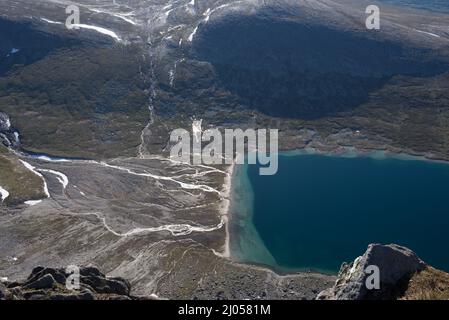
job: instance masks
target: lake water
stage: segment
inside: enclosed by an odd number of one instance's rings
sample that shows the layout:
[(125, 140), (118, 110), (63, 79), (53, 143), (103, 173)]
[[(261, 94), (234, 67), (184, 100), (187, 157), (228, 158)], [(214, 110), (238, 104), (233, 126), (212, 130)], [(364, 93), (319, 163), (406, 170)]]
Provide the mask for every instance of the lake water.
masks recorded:
[(233, 181), (233, 204), (231, 208), (232, 221), (231, 228), (232, 235), (231, 248), (234, 258), (241, 261), (267, 265), (280, 270), (313, 270), (325, 272), (337, 272), (342, 262), (352, 260), (363, 253), (369, 243), (395, 243), (412, 248), (425, 262), (449, 272), (449, 164), (428, 161), (392, 158), (327, 156), (310, 154), (284, 153), (279, 156), (279, 173), (272, 176), (259, 176), (258, 165), (238, 166)]

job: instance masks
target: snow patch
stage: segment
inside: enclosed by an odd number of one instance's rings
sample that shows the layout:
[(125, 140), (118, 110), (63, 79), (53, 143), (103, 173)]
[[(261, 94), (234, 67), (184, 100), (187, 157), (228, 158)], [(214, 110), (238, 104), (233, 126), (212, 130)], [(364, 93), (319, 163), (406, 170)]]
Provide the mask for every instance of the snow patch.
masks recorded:
[(416, 32), (432, 36), (433, 37), (441, 38), (441, 36), (433, 33), (427, 32), (420, 30), (415, 29)]
[(114, 39), (119, 42), (123, 41), (122, 40), (116, 33), (108, 29), (101, 27), (84, 24), (72, 24), (71, 27), (73, 29), (80, 28), (84, 29), (93, 30), (105, 35), (106, 35)]
[(71, 160), (63, 158), (59, 158), (51, 157), (44, 155), (30, 155), (31, 158), (33, 158), (49, 162), (70, 162)]
[(209, 7), (203, 15), (207, 18), (204, 19), (205, 24), (206, 23), (210, 20), (211, 13), (212, 13), (210, 8)]
[(194, 37), (197, 32), (199, 27), (197, 26), (189, 36), (188, 39), (189, 42), (192, 42)]
[(50, 24), (56, 24), (60, 25), (63, 24), (63, 23), (51, 20), (44, 18), (40, 18), (41, 20)]
[(0, 197), (2, 203), (9, 195), (9, 192), (7, 190), (0, 186)]
[(33, 206), (42, 202), (42, 200), (28, 200), (30, 201), (25, 201), (24, 203), (30, 206)]
[(62, 184), (64, 190), (67, 186), (69, 182), (69, 181), (68, 177), (64, 174), (58, 171), (47, 169), (39, 169), (39, 171), (43, 172), (47, 172), (56, 175), (58, 181)]
[(169, 83), (172, 88), (174, 85), (175, 76), (175, 72), (172, 68), (169, 72)]
[(106, 14), (111, 15), (120, 19), (133, 25), (137, 25), (137, 23), (133, 20), (127, 17), (133, 15), (133, 13), (116, 13), (107, 11), (103, 11), (98, 9), (88, 9), (91, 11), (97, 13), (102, 13)]

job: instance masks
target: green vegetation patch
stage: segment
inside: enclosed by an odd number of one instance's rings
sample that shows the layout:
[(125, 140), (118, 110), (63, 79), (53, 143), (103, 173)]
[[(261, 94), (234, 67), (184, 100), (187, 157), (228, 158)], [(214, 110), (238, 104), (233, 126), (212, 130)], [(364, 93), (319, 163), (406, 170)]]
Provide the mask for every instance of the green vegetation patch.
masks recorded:
[(19, 130), (23, 148), (30, 151), (65, 156), (95, 158), (135, 155), (140, 141), (140, 133), (149, 120), (148, 103), (146, 85), (141, 72), (142, 65), (140, 49), (130, 46), (128, 47), (80, 47), (60, 50), (33, 64), (24, 67), (0, 79), (0, 109), (10, 116), (13, 126)]
[(16, 157), (8, 153), (6, 148), (0, 145), (0, 185), (9, 192), (9, 195), (3, 203), (7, 205), (17, 205), (29, 200), (38, 200), (46, 197), (43, 186), (43, 182), (41, 178), (26, 168), (24, 166)]

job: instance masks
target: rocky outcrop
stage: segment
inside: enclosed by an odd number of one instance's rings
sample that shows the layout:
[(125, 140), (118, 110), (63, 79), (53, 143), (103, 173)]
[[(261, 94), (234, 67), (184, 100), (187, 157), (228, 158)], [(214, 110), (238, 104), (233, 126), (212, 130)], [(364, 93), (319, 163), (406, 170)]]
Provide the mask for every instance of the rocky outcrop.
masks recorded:
[[(349, 264), (344, 263), (341, 268), (336, 282), (333, 287), (322, 292), (318, 295), (317, 299), (330, 300), (349, 300), (396, 299), (402, 297), (407, 289), (411, 278), (416, 274), (426, 269), (427, 265), (410, 249), (394, 244), (389, 245), (371, 244), (363, 256), (359, 257)], [(375, 284), (375, 270), (378, 270), (379, 281), (378, 282), (379, 286), (374, 288), (371, 284)]]
[(7, 147), (16, 147), (20, 144), (18, 132), (14, 130), (11, 126), (11, 123), (9, 117), (6, 113), (0, 112), (0, 143), (1, 143)]
[(0, 282), (0, 300), (134, 300), (139, 298), (130, 295), (130, 284), (125, 280), (121, 278), (111, 278), (107, 277), (94, 267), (88, 267), (80, 268), (79, 276), (79, 289), (69, 289), (66, 284), (69, 274), (63, 269), (36, 267), (25, 281), (21, 282), (12, 282), (4, 281)]

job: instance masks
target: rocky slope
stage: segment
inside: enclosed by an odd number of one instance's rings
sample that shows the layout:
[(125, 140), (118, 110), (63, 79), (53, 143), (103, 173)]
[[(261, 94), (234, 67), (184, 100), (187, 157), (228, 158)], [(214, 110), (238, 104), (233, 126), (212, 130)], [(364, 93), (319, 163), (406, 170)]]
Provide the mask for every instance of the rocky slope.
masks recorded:
[[(138, 298), (130, 296), (130, 284), (125, 280), (121, 278), (108, 278), (95, 267), (85, 267), (80, 269), (80, 274), (79, 289), (68, 289), (66, 283), (69, 276), (64, 269), (58, 269), (39, 267), (35, 267), (25, 281), (17, 282), (9, 282), (4, 279), (0, 282), (0, 300), (129, 300)], [(145, 299), (152, 299), (152, 297), (148, 297)]]
[[(407, 248), (392, 244), (390, 245), (371, 244), (363, 255), (354, 260), (352, 263), (344, 263), (341, 268), (334, 286), (322, 292), (318, 295), (317, 299), (322, 300), (373, 300), (414, 299), (449, 299), (449, 274), (434, 269), (421, 260), (414, 252)], [(367, 285), (373, 272), (370, 267), (374, 266), (378, 268), (379, 272), (379, 287), (374, 288)]]
[[(420, 300), (449, 299), (449, 274), (435, 269), (429, 266), (417, 257), (412, 251), (407, 248), (396, 245), (387, 245), (371, 244), (365, 253), (350, 264), (344, 263), (342, 266), (334, 286), (319, 293), (316, 299), (323, 300), (392, 300), (396, 299), (411, 300)], [(53, 268), (35, 267), (26, 280), (12, 282), (5, 278), (0, 278), (0, 300), (111, 300), (158, 299), (156, 295), (146, 296), (132, 296), (130, 283), (125, 279), (118, 277), (107, 277), (95, 267), (86, 267), (80, 268), (80, 286), (77, 290), (67, 288), (69, 274), (63, 268)], [(208, 288), (197, 288), (197, 294), (191, 298), (206, 298), (202, 294), (206, 290), (210, 292), (217, 289), (216, 296), (208, 296), (208, 298), (220, 299), (229, 298), (228, 286), (211, 279), (206, 279)], [(233, 284), (234, 290), (248, 291), (244, 296), (250, 296), (249, 291), (253, 290), (252, 299), (274, 299), (273, 292), (258, 291), (257, 285), (252, 287), (246, 284), (245, 277), (258, 281), (250, 271), (244, 277), (239, 279), (244, 281), (242, 285)], [(368, 275), (366, 271), (368, 267), (375, 265), (380, 269), (380, 288), (369, 290), (366, 285)], [(289, 276), (289, 285), (283, 289), (284, 295), (276, 297), (285, 299), (292, 295), (296, 287), (294, 276)], [(192, 271), (189, 276), (195, 278), (198, 274)], [(321, 286), (315, 283), (317, 290)]]

